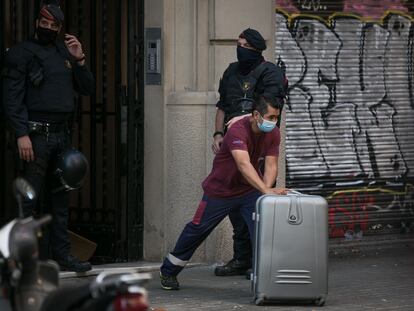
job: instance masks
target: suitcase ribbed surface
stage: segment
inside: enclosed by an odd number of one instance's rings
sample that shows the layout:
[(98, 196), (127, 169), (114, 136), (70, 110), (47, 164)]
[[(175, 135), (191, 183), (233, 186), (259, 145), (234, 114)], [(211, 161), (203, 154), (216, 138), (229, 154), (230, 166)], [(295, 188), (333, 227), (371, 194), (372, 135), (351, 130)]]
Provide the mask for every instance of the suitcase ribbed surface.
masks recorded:
[(328, 208), (326, 200), (320, 196), (296, 194), (291, 194), (286, 196), (266, 195), (259, 198), (256, 204), (255, 223), (255, 249), (253, 287), (256, 302), (279, 301), (316, 301), (320, 299), (324, 300), (327, 294), (328, 234)]

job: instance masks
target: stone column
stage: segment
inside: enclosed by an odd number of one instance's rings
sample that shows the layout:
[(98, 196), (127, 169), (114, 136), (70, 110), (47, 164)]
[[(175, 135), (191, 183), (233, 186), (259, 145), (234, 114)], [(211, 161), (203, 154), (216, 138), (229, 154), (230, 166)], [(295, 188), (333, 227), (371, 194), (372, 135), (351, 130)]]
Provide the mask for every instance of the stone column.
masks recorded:
[[(274, 62), (274, 6), (272, 0), (146, 0), (146, 26), (151, 27), (161, 25), (163, 37), (163, 81), (161, 86), (146, 86), (145, 123), (146, 127), (145, 156), (145, 220), (144, 253), (146, 259), (160, 260), (174, 245), (183, 227), (192, 217), (202, 196), (201, 182), (210, 171), (213, 158), (211, 147), (219, 79), (229, 63), (236, 60), (236, 41), (241, 31), (249, 27), (254, 28), (261, 32), (267, 42), (268, 48), (264, 54), (266, 59)], [(229, 224), (226, 220), (198, 250), (193, 261), (226, 261), (232, 254), (232, 232)]]

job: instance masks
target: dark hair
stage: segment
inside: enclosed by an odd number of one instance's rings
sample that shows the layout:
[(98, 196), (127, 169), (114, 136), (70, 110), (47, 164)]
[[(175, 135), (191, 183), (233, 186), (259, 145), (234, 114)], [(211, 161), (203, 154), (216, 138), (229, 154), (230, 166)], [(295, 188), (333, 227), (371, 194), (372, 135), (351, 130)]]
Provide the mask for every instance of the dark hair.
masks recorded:
[(259, 95), (255, 94), (253, 98), (254, 101), (252, 109), (253, 109), (252, 112), (255, 110), (259, 112), (262, 116), (268, 112), (268, 106), (271, 106), (272, 108), (282, 110), (284, 102), (283, 99), (264, 95)]

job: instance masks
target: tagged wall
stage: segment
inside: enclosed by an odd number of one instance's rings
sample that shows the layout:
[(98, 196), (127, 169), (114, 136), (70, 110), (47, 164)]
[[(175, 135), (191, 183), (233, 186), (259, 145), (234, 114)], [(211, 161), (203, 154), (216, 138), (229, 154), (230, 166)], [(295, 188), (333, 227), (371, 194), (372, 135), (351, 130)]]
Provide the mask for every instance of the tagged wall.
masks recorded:
[(289, 100), (286, 111), (286, 134), (287, 186), (326, 196), (330, 204), (330, 237), (360, 238), (365, 234), (407, 231), (413, 228), (414, 138), (413, 49), (414, 25), (411, 13), (412, 1), (357, 1), (276, 1), (276, 62), (285, 67), (289, 83)]

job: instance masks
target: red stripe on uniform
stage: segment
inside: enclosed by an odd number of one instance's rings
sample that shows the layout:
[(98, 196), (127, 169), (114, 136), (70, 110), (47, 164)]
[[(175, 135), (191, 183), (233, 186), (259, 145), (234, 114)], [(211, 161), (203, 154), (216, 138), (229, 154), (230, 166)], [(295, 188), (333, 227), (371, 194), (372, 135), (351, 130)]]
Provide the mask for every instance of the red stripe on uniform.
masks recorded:
[(48, 11), (46, 6), (44, 6), (40, 11), (40, 16), (52, 21), (56, 20), (55, 19), (53, 15)]
[(205, 201), (201, 201), (199, 204), (199, 206), (193, 218), (192, 223), (198, 225), (200, 224), (202, 216), (203, 216), (205, 208), (206, 208), (207, 204), (207, 202)]

